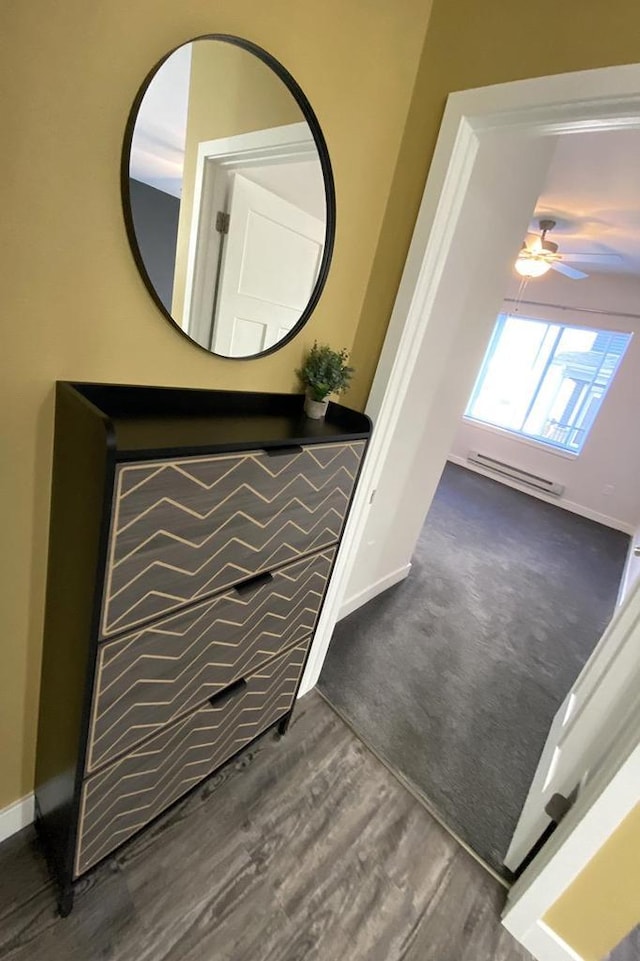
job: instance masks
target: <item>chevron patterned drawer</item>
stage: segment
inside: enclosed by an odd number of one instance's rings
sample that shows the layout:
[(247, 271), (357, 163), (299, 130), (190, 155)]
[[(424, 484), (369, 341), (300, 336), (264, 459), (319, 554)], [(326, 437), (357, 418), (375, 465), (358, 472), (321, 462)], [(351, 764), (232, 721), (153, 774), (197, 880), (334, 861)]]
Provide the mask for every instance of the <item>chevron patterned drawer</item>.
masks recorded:
[(141, 740), (178, 717), (199, 706), (208, 698), (290, 646), (308, 638), (313, 632), (335, 554), (335, 547), (282, 568), (247, 592), (235, 589), (170, 616), (117, 640), (103, 642), (99, 647), (86, 770), (91, 771), (130, 749)]
[(83, 784), (75, 875), (81, 874), (132, 835), (177, 799), (286, 713), (292, 705), (307, 649), (306, 643), (296, 647), (272, 661), (229, 691), (229, 699), (223, 693), (218, 701), (194, 712), (146, 742), (137, 750), (125, 756), (103, 771), (91, 777)]
[(296, 452), (270, 457), (265, 451), (120, 465), (117, 469), (102, 616), (102, 635), (109, 637), (257, 574), (338, 542), (364, 447), (364, 440), (347, 443), (311, 445)]

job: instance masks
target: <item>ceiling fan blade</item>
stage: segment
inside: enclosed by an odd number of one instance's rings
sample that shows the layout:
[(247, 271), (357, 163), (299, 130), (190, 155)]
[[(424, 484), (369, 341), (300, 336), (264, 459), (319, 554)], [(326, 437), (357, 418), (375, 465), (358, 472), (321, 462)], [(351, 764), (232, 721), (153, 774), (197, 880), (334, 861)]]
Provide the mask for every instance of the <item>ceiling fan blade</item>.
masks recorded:
[(557, 271), (565, 276), (575, 280), (587, 278), (588, 274), (567, 265), (561, 262), (555, 262), (551, 264), (551, 269)]
[(623, 259), (622, 255), (614, 254), (584, 253), (585, 254), (575, 253), (564, 253), (561, 255), (563, 262), (592, 264), (603, 264), (608, 263), (610, 264), (621, 263)]

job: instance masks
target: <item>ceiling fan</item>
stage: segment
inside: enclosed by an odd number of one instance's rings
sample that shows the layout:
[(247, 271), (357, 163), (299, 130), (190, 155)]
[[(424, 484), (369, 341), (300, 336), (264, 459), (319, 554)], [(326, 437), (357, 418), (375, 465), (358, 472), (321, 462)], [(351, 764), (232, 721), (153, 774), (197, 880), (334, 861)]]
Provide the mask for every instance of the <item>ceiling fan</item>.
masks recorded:
[(552, 219), (539, 219), (540, 236), (528, 245), (524, 241), (514, 266), (517, 272), (525, 278), (540, 277), (551, 269), (565, 276), (575, 280), (586, 278), (589, 274), (568, 265), (569, 263), (594, 264), (612, 264), (621, 262), (622, 258), (619, 254), (579, 253), (558, 254), (558, 244), (547, 239), (547, 233), (556, 226), (556, 221)]

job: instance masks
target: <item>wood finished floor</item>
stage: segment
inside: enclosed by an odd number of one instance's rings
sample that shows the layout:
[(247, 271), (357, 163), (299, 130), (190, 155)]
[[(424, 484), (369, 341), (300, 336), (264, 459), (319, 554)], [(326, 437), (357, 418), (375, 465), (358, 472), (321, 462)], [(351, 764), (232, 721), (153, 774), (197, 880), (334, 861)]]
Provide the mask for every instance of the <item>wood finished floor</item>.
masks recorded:
[(369, 751), (316, 693), (300, 700), (287, 736), (279, 742), (271, 733), (78, 884), (74, 912), (65, 920), (56, 916), (53, 888), (33, 828), (26, 829), (0, 846), (0, 961), (303, 961), (523, 961), (530, 957), (498, 923), (505, 891), (436, 822)]

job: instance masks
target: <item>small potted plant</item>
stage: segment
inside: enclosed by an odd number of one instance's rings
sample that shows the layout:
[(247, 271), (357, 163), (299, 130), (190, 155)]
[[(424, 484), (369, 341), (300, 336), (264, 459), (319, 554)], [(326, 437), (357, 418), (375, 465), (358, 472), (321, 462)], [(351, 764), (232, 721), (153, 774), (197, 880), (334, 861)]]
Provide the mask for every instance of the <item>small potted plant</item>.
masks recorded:
[(315, 342), (306, 356), (302, 367), (295, 372), (306, 389), (305, 412), (308, 417), (318, 419), (324, 417), (327, 409), (329, 395), (334, 393), (338, 394), (346, 390), (349, 385), (354, 369), (347, 365), (349, 354), (346, 348), (336, 352), (328, 345)]

